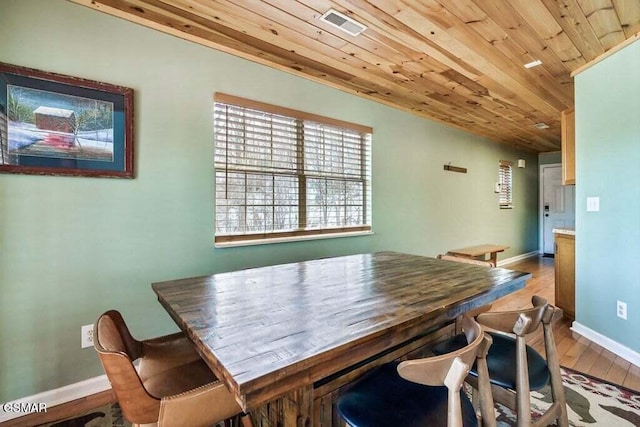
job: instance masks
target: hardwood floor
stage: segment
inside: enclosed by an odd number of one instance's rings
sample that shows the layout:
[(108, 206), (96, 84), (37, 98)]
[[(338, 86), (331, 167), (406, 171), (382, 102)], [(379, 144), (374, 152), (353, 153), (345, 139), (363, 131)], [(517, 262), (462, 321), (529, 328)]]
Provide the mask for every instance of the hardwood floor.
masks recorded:
[[(570, 330), (571, 322), (563, 319), (555, 324), (554, 335), (561, 365), (616, 384), (635, 390), (640, 390), (640, 368), (621, 358), (609, 351), (579, 335), (575, 334)], [(500, 299), (493, 304), (492, 310), (496, 311), (509, 310), (516, 310), (531, 306), (531, 296), (538, 295), (554, 303), (554, 259), (539, 257), (511, 264), (504, 268), (531, 272), (533, 277), (523, 289)], [(538, 332), (528, 337), (528, 343), (544, 355), (544, 348), (541, 328)]]
[[(554, 335), (561, 365), (634, 390), (640, 390), (640, 368), (582, 337), (573, 334), (570, 329), (571, 322), (563, 319), (557, 322), (554, 328)], [(531, 272), (533, 276), (524, 289), (504, 297), (494, 303), (492, 310), (516, 310), (531, 306), (531, 296), (538, 295), (547, 299), (550, 303), (554, 304), (554, 259), (539, 257), (508, 265), (508, 269)], [(41, 414), (31, 415), (0, 424), (4, 427), (29, 427), (82, 413), (105, 404), (109, 401), (115, 401), (110, 391), (85, 398), (49, 409), (45, 419)], [(541, 329), (536, 333), (527, 338), (529, 344), (544, 354)]]

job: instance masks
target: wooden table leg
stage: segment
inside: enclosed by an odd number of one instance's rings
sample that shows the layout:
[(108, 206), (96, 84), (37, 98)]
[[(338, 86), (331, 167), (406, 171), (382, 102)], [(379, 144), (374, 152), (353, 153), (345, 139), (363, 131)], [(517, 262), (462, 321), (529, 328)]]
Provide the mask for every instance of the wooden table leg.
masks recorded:
[(254, 426), (310, 427), (321, 423), (312, 423), (313, 409), (313, 384), (306, 385), (274, 400), (263, 404), (251, 411)]
[(491, 252), (490, 255), (490, 259), (494, 266), (497, 267), (497, 252)]

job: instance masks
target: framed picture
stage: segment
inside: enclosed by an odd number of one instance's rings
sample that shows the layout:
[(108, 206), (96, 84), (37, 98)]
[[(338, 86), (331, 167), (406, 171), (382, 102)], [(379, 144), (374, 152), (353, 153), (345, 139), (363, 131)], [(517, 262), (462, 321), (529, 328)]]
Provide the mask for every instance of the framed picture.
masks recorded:
[(89, 80), (0, 63), (0, 172), (6, 173), (134, 178), (133, 154), (133, 89)]

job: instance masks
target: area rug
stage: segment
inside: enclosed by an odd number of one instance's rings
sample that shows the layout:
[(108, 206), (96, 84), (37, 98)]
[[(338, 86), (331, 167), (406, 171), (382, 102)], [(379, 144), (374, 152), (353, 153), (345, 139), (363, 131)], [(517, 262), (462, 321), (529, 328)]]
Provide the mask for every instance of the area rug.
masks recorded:
[[(634, 391), (607, 383), (573, 370), (561, 368), (568, 409), (569, 425), (576, 427), (590, 426), (619, 427), (640, 427), (640, 392)], [(124, 419), (118, 404), (112, 404), (91, 411), (71, 419), (43, 425), (38, 427), (128, 427), (132, 425)], [(540, 391), (532, 393), (532, 410), (534, 419), (545, 411), (551, 404), (551, 395), (550, 388), (546, 387)], [(515, 413), (501, 405), (496, 405), (498, 427), (516, 426)]]
[(129, 427), (133, 425), (124, 419), (121, 409), (117, 403), (113, 403), (87, 412), (87, 413), (71, 418), (64, 420), (42, 425), (37, 427), (122, 427)]
[[(561, 368), (569, 421), (570, 426), (581, 427), (586, 426), (623, 427), (640, 427), (640, 392), (635, 391), (620, 387), (567, 368)], [(551, 404), (551, 391), (549, 386), (532, 393), (532, 415), (534, 419), (544, 413)], [(496, 405), (498, 418), (498, 427), (515, 426), (516, 420), (515, 413), (501, 405)]]

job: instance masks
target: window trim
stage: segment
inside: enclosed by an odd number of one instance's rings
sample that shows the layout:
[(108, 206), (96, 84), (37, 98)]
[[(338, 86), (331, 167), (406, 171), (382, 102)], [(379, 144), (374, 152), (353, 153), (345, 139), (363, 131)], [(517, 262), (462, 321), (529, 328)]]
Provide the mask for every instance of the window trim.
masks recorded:
[[(215, 247), (227, 247), (276, 243), (291, 241), (320, 239), (355, 236), (373, 234), (371, 224), (364, 225), (320, 228), (300, 228), (293, 230), (266, 232), (229, 234), (217, 236), (214, 227), (214, 241)], [(371, 127), (283, 107), (217, 92), (213, 96), (214, 103), (221, 103), (288, 117), (302, 121), (309, 121), (350, 130), (363, 134), (373, 134), (373, 128)], [(311, 175), (302, 173), (303, 167), (300, 163), (304, 161), (304, 157), (298, 157), (299, 200), (306, 199), (306, 190), (305, 179)], [(369, 206), (368, 212), (371, 212), (371, 183), (370, 178), (362, 180), (365, 184), (364, 188), (370, 190), (363, 193), (363, 206)], [(306, 204), (298, 205), (299, 213), (299, 225), (306, 220)], [(363, 161), (362, 174), (365, 179), (367, 168)], [(364, 219), (372, 220), (365, 207)], [(214, 213), (214, 225), (216, 221), (216, 213)], [(302, 149), (299, 141), (298, 151)], [(365, 149), (361, 151), (364, 158)], [(215, 144), (215, 129), (214, 131), (214, 146)]]
[(366, 126), (314, 114), (275, 105), (252, 100), (222, 93), (214, 93), (214, 102), (219, 102), (236, 106), (258, 110), (269, 113), (281, 115), (302, 120), (308, 120), (333, 126), (346, 128), (363, 133), (373, 133), (373, 128)]
[(265, 238), (260, 238), (253, 240), (249, 239), (241, 240), (234, 240), (222, 242), (214, 241), (214, 248), (225, 248), (260, 245), (295, 242), (296, 241), (306, 241), (327, 239), (351, 237), (365, 236), (375, 234), (372, 229), (360, 231), (338, 232), (331, 233), (329, 232), (318, 234), (313, 234), (296, 236), (278, 237), (269, 236)]

